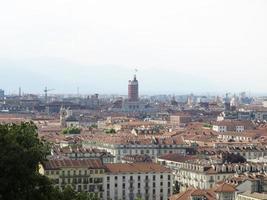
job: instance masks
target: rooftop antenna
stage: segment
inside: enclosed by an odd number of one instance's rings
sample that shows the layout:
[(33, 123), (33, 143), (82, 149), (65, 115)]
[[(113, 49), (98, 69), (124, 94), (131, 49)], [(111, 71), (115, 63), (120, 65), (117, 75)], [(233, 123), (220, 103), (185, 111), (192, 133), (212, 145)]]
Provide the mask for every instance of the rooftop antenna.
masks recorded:
[(138, 69), (136, 67), (134, 70), (134, 80), (136, 80), (136, 74), (138, 71)]

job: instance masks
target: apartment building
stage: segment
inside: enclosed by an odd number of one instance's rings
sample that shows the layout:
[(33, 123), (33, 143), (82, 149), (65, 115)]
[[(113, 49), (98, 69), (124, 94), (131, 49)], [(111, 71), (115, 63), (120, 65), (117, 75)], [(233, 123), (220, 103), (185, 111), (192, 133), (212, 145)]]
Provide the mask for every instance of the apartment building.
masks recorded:
[(242, 132), (246, 130), (252, 130), (254, 126), (253, 126), (252, 122), (248, 121), (232, 121), (224, 120), (222, 121), (217, 121), (212, 124), (212, 130), (216, 131), (217, 132), (225, 132), (229, 131), (238, 132)]
[(122, 162), (122, 158), (129, 155), (147, 155), (154, 159), (161, 155), (168, 153), (173, 153), (186, 154), (186, 150), (190, 145), (186, 144), (182, 138), (177, 136), (173, 137), (161, 137), (133, 136), (125, 135), (127, 136), (120, 135), (122, 136), (115, 136), (99, 135), (89, 138), (84, 138), (82, 142), (84, 148), (95, 148), (104, 150), (110, 153), (115, 156), (114, 162)]
[(267, 194), (254, 192), (253, 193), (249, 192), (243, 192), (245, 193), (238, 194), (236, 200), (267, 200)]
[(184, 114), (182, 115), (171, 115), (170, 118), (170, 124), (173, 125), (178, 126), (182, 126), (182, 127), (191, 122), (192, 120), (192, 119), (190, 115), (186, 115)]
[(112, 163), (114, 160), (114, 156), (110, 153), (106, 151), (93, 148), (71, 147), (73, 146), (60, 147), (54, 146), (51, 151), (52, 156), (58, 158), (67, 158), (76, 160), (85, 159), (99, 159), (104, 163)]
[(76, 191), (82, 191), (90, 193), (94, 193), (102, 200), (133, 200), (139, 197), (145, 200), (166, 200), (172, 194), (173, 178), (171, 170), (163, 166), (153, 163), (112, 163), (104, 164), (99, 160), (88, 159), (88, 160), (66, 160), (49, 160), (41, 164), (39, 170), (40, 174), (46, 175), (53, 182), (54, 186), (63, 189), (67, 186), (71, 186)]
[(107, 171), (106, 172), (106, 176), (104, 180), (104, 199), (111, 200), (133, 200), (139, 197), (145, 200), (167, 200), (170, 195), (172, 195), (172, 188), (173, 182), (172, 173), (169, 169), (157, 164), (153, 163), (118, 163), (114, 164), (106, 164)]
[(234, 132), (224, 132), (226, 133), (222, 133), (218, 135), (218, 139), (221, 141), (234, 141), (239, 142), (237, 141), (242, 142), (251, 142), (259, 136), (260, 135), (255, 132), (246, 132), (242, 133), (238, 132), (240, 133)]
[(61, 188), (59, 189), (64, 189), (67, 185), (71, 186), (74, 190), (79, 191), (83, 191), (97, 194), (100, 199), (103, 199), (103, 194), (105, 171), (105, 167), (100, 160), (95, 160), (91, 159), (85, 160), (73, 160), (67, 159), (65, 160), (49, 160), (41, 164), (39, 172), (44, 175), (45, 175), (52, 180), (55, 186)]
[(159, 158), (158, 157), (157, 162), (162, 164), (169, 168), (173, 171), (175, 181), (177, 181), (180, 186), (180, 189), (183, 191), (190, 187), (198, 188), (203, 189), (209, 189), (215, 186), (216, 183), (225, 180), (231, 176), (237, 173), (245, 173), (267, 172), (267, 165), (263, 163), (222, 163), (220, 159), (218, 160), (214, 157), (209, 159), (205, 158), (201, 159), (201, 158), (192, 157), (186, 158), (177, 158), (176, 160), (172, 158), (163, 156)]

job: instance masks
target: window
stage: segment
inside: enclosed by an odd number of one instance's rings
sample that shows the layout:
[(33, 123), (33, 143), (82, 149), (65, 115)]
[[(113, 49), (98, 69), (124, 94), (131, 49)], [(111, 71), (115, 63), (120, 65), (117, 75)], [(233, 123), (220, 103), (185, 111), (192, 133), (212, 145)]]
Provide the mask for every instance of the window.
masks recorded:
[(157, 193), (156, 192), (154, 188), (153, 190), (153, 194)]
[(168, 174), (168, 180), (172, 179), (171, 178), (170, 174), (169, 176)]
[(116, 184), (118, 183), (115, 183), (115, 187), (116, 189), (118, 185)]
[(171, 183), (169, 181), (168, 183), (168, 187), (170, 187)]
[(138, 187), (139, 189), (141, 184), (139, 183), (138, 183)]
[(119, 178), (116, 176), (113, 178), (116, 180)]
[(107, 184), (107, 189), (110, 189), (110, 184)]
[(138, 181), (140, 181), (140, 176), (138, 176)]
[(107, 180), (108, 183), (110, 181), (110, 177), (108, 175)]
[(160, 175), (160, 179), (163, 179), (163, 175)]
[(163, 186), (163, 182), (160, 182), (160, 186)]
[(157, 176), (153, 175), (153, 181), (155, 181), (156, 177)]
[(125, 189), (125, 183), (123, 183), (122, 186), (123, 189)]

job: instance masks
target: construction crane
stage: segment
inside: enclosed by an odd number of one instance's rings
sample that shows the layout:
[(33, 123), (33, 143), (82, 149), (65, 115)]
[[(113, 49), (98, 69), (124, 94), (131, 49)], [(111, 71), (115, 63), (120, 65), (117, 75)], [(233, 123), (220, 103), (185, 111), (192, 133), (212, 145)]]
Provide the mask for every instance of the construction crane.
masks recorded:
[(47, 89), (47, 88), (46, 86), (44, 90), (45, 96), (45, 102), (47, 105), (48, 101), (48, 92), (55, 90), (56, 89)]

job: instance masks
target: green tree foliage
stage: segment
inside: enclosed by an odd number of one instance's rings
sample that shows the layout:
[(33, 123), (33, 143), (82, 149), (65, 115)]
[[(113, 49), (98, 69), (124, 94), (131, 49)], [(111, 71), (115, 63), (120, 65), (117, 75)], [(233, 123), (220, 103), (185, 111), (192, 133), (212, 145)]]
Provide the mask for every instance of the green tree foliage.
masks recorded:
[(115, 134), (116, 132), (116, 130), (112, 128), (110, 129), (106, 129), (105, 132), (107, 134)]
[(38, 173), (38, 165), (40, 161), (44, 160), (46, 156), (49, 152), (49, 149), (47, 145), (38, 139), (37, 135), (36, 126), (32, 123), (22, 123), (21, 125), (9, 124), (0, 125), (0, 159), (1, 157), (0, 166), (0, 199), (32, 199), (36, 198), (40, 199), (44, 199), (45, 193), (51, 189), (51, 185), (47, 179), (43, 176)]
[(68, 127), (70, 128), (66, 128), (61, 132), (64, 134), (80, 134), (81, 130), (80, 128), (74, 127)]
[(48, 146), (44, 141), (39, 140), (36, 126), (32, 123), (23, 123), (19, 125), (11, 124), (0, 124), (0, 200), (96, 200), (96, 198), (90, 194), (77, 193), (71, 188), (67, 187), (65, 190), (61, 191), (57, 188), (54, 188), (52, 184), (48, 178), (38, 173), (38, 169), (39, 163), (45, 160), (50, 151)]

